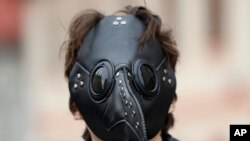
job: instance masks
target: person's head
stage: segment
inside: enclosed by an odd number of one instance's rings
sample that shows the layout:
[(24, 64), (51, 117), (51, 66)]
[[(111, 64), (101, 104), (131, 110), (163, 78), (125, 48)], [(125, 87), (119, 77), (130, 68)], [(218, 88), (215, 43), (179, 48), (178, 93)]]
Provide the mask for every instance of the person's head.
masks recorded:
[[(176, 83), (174, 73), (175, 68), (178, 57), (178, 51), (170, 30), (163, 30), (159, 16), (153, 14), (147, 9), (143, 7), (134, 7), (128, 6), (123, 10), (119, 11), (131, 16), (124, 17), (122, 16), (111, 16), (107, 17), (95, 10), (86, 10), (76, 15), (71, 24), (69, 30), (69, 40), (64, 44), (66, 48), (65, 65), (65, 75), (69, 82), (69, 87), (71, 94), (69, 100), (69, 108), (76, 119), (84, 119), (89, 127), (84, 133), (83, 138), (87, 140), (90, 138), (89, 131), (93, 130), (94, 133), (104, 138), (106, 133), (109, 137), (109, 132), (114, 133), (120, 133), (116, 130), (123, 130), (125, 135), (135, 134), (140, 137), (143, 136), (149, 139), (153, 137), (159, 132), (167, 132), (174, 124), (174, 118), (172, 113), (174, 109), (174, 104), (177, 99), (175, 91)], [(78, 97), (80, 93), (86, 97)], [(132, 120), (137, 119), (134, 126)], [(94, 127), (93, 123), (99, 125), (99, 127)], [(130, 112), (132, 117), (127, 117)], [(80, 87), (87, 87), (80, 90)], [(116, 48), (110, 46), (120, 46)], [(110, 23), (110, 19), (115, 19), (111, 22)], [(136, 130), (138, 127), (138, 134)]]

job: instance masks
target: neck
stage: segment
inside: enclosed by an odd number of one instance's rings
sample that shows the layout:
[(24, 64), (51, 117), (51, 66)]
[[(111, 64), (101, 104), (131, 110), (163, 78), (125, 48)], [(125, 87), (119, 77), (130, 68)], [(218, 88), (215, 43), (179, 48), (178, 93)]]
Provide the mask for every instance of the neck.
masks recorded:
[(90, 133), (91, 139), (93, 141), (103, 141), (97, 137), (90, 129), (88, 129)]

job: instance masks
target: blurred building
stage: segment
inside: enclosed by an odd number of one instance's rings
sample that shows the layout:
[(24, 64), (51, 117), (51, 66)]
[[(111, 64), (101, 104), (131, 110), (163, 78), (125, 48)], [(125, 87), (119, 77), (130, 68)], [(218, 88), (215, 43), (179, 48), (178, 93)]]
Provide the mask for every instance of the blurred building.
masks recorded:
[[(189, 0), (183, 1), (157, 0), (151, 1), (147, 0), (147, 7), (161, 17), (165, 28), (171, 28), (177, 41), (181, 56), (177, 68), (177, 93), (179, 97), (175, 114), (176, 120), (175, 127), (171, 130), (172, 134), (181, 140), (188, 141), (227, 141), (229, 137), (229, 124), (250, 124), (250, 119), (250, 74), (250, 43), (249, 39), (250, 35), (250, 1), (244, 0)], [(75, 121), (68, 109), (68, 100), (69, 94), (66, 80), (63, 73), (64, 54), (61, 45), (67, 36), (67, 31), (71, 18), (78, 12), (85, 9), (95, 9), (107, 15), (111, 14), (127, 5), (144, 5), (143, 1), (122, 0), (124, 1), (110, 0), (105, 1), (99, 0), (70, 0), (0, 0), (0, 124), (0, 141), (59, 141), (80, 141), (85, 125), (84, 121)]]

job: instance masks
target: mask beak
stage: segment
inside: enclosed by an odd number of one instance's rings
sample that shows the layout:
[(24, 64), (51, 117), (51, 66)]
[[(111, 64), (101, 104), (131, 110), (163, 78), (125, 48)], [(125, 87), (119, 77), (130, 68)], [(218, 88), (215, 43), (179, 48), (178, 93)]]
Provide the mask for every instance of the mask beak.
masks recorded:
[(131, 77), (127, 70), (124, 68), (125, 69), (121, 69), (116, 73), (115, 80), (114, 88), (110, 94), (109, 98), (107, 99), (108, 103), (103, 116), (103, 122), (107, 131), (111, 131), (114, 132), (119, 131), (123, 131), (124, 135), (116, 135), (114, 136), (119, 136), (119, 140), (123, 137), (126, 141), (129, 140), (146, 141), (147, 139), (146, 129), (144, 116), (140, 105), (136, 96), (135, 95), (139, 93), (133, 93), (133, 92), (130, 87), (133, 87), (129, 81), (129, 77)]

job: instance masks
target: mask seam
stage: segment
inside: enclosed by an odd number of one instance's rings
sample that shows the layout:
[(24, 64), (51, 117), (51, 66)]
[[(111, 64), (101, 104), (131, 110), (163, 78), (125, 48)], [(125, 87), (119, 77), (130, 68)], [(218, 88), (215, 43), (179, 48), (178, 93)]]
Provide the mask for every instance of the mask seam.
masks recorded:
[(166, 61), (166, 57), (164, 57), (160, 63), (156, 68), (156, 70), (157, 72), (164, 63)]
[[(142, 125), (143, 130), (143, 134), (144, 138), (143, 140), (147, 140), (147, 135), (145, 127), (146, 126), (145, 123), (144, 116), (141, 108), (138, 100), (136, 99), (138, 98), (133, 98), (135, 97), (130, 94), (131, 96), (134, 100), (137, 105), (139, 113), (140, 113), (140, 118), (141, 116), (142, 122), (141, 120), (143, 127)], [(126, 75), (125, 74), (126, 74), (126, 70), (125, 69), (123, 70), (125, 73), (124, 74), (124, 80), (126, 84), (127, 85), (128, 85), (128, 81)], [(127, 87), (128, 91), (130, 91), (131, 94), (131, 91), (129, 87)]]
[(77, 65), (89, 75), (90, 73), (87, 69), (78, 62), (77, 61), (75, 62), (76, 64)]

